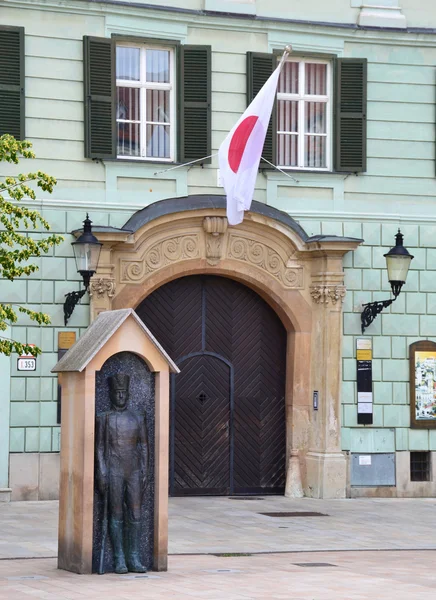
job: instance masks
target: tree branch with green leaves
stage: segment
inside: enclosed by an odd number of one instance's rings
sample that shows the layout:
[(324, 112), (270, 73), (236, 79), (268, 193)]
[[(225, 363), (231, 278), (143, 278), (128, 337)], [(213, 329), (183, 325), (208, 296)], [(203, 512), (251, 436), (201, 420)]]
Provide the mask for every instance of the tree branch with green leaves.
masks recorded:
[[(63, 237), (55, 234), (47, 234), (43, 237), (32, 237), (32, 232), (50, 231), (50, 225), (37, 210), (33, 210), (20, 204), (27, 199), (36, 200), (36, 192), (32, 184), (45, 192), (52, 193), (56, 179), (40, 171), (20, 174), (15, 177), (7, 176), (0, 183), (0, 278), (12, 281), (23, 276), (27, 276), (38, 271), (38, 266), (31, 260), (48, 253), (50, 249), (63, 241)], [(47, 314), (29, 309), (24, 306), (11, 303), (2, 303), (0, 293), (0, 331), (5, 331), (18, 322), (18, 313), (24, 313), (33, 321), (40, 325), (50, 324), (50, 318)], [(7, 134), (0, 137), (0, 161), (16, 164), (22, 159), (35, 159), (31, 142), (17, 140), (12, 136)], [(5, 355), (29, 353), (36, 356), (42, 352), (37, 346), (30, 346), (5, 337), (0, 337), (0, 353)]]

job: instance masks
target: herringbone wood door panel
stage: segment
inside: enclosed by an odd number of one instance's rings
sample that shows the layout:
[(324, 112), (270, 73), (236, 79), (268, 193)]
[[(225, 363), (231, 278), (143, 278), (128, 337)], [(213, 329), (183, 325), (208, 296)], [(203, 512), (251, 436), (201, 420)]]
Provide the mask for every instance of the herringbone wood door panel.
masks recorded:
[(230, 409), (230, 367), (217, 358), (205, 354), (187, 359), (180, 364), (181, 372), (176, 379), (176, 399), (174, 417), (174, 480), (173, 493), (178, 494), (200, 494), (206, 491), (210, 494), (228, 494), (230, 490), (230, 450), (229, 431)]
[(137, 309), (138, 314), (182, 370), (173, 380), (172, 433), (172, 464), (171, 468), (172, 494), (282, 493), (285, 482), (285, 388), (286, 332), (278, 317), (268, 304), (252, 290), (230, 279), (211, 276), (188, 276), (174, 281), (156, 290)]

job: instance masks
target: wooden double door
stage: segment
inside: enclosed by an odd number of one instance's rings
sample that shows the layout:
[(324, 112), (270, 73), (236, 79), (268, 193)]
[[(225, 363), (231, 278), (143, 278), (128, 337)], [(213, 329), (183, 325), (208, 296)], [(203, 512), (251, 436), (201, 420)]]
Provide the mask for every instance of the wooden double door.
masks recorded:
[(171, 376), (170, 491), (171, 495), (198, 495), (283, 494), (285, 482), (285, 453), (286, 447), (285, 398), (286, 331), (276, 314), (266, 302), (252, 290), (232, 280), (215, 276), (189, 276), (167, 283), (146, 298), (137, 309), (137, 313), (180, 368), (180, 374)]

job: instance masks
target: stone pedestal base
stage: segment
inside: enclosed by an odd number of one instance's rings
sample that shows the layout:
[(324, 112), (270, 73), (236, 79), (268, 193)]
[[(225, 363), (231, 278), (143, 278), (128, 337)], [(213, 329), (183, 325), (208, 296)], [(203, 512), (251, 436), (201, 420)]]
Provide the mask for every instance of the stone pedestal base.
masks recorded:
[(299, 459), (298, 452), (292, 451), (289, 460), (287, 472), (286, 481), (285, 496), (291, 498), (300, 498), (304, 496), (303, 491), (301, 476), (300, 463)]
[(3, 502), (10, 502), (11, 498), (11, 491), (13, 491), (9, 488), (0, 488), (0, 503)]
[(307, 482), (306, 496), (314, 498), (333, 499), (346, 497), (346, 457), (341, 453), (325, 453), (309, 452), (306, 456)]
[(54, 452), (52, 453), (16, 453), (10, 454), (10, 460), (9, 467), (10, 477), (9, 484), (12, 490), (12, 501), (58, 500), (59, 496), (59, 454)]

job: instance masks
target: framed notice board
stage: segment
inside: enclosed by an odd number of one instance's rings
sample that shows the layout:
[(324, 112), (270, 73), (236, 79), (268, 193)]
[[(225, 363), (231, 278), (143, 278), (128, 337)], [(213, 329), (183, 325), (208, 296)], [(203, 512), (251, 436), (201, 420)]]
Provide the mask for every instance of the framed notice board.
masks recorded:
[(411, 428), (436, 428), (436, 343), (425, 340), (413, 343), (409, 347), (410, 381), (410, 394)]

